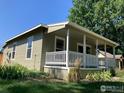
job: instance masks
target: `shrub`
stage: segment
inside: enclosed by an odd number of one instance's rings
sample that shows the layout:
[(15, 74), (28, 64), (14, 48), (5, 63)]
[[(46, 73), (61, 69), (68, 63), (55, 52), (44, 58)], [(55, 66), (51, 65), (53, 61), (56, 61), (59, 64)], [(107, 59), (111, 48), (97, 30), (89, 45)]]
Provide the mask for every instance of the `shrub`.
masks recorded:
[(38, 71), (33, 71), (29, 70), (25, 67), (21, 65), (17, 64), (15, 65), (3, 65), (5, 66), (0, 65), (0, 78), (3, 79), (9, 80), (16, 79), (24, 79), (35, 78), (44, 79), (48, 78), (49, 75), (46, 73)]
[(112, 76), (116, 76), (116, 72), (114, 68), (110, 68), (111, 77)]
[(100, 73), (101, 80), (103, 81), (107, 81), (111, 80), (111, 75), (110, 71), (104, 71)]
[(86, 79), (92, 81), (107, 81), (111, 80), (111, 75), (110, 71), (101, 71), (103, 72), (99, 72), (91, 73), (86, 75)]
[(31, 78), (35, 78), (44, 79), (49, 77), (49, 74), (45, 73), (46, 72), (34, 71), (30, 71), (29, 76)]
[(0, 78), (3, 79), (8, 79), (6, 80), (11, 79), (25, 79), (29, 74), (29, 73), (28, 69), (20, 65), (11, 65), (13, 66), (3, 65), (5, 66), (0, 66)]

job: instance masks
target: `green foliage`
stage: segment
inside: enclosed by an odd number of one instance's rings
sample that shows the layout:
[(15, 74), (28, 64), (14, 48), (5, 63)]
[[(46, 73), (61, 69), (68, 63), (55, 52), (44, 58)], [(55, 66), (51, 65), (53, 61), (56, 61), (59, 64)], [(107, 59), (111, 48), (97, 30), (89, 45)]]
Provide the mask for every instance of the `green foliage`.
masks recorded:
[(108, 71), (105, 71), (101, 72), (91, 73), (86, 75), (86, 79), (92, 81), (107, 81), (111, 80), (111, 73)]
[(0, 65), (0, 78), (3, 79), (9, 80), (18, 79), (22, 79), (20, 80), (24, 79), (35, 78), (41, 79), (45, 79), (49, 77), (50, 76), (46, 73), (38, 71), (33, 71), (29, 70), (25, 67), (21, 65), (17, 64), (15, 65), (3, 65), (5, 66)]
[(116, 72), (114, 68), (110, 68), (111, 77), (112, 76), (116, 76)]
[(29, 75), (28, 70), (28, 69), (20, 65), (11, 65), (13, 66), (3, 65), (5, 66), (0, 66), (0, 78), (3, 79), (8, 79), (6, 80), (15, 79), (24, 79)]
[[(73, 6), (70, 10), (69, 20), (78, 24), (84, 27), (88, 28), (92, 31), (93, 31), (110, 39), (120, 44), (120, 46), (116, 51), (120, 53), (120, 50), (124, 52), (124, 28), (124, 0), (73, 0)], [(117, 50), (120, 49), (119, 51)]]
[(44, 79), (49, 77), (49, 74), (45, 73), (46, 72), (34, 71), (30, 71), (29, 73), (29, 77), (34, 78)]
[(90, 69), (92, 70), (84, 69), (80, 69), (80, 75), (81, 79), (85, 79), (86, 75), (92, 73), (96, 73), (102, 71), (100, 70), (94, 70)]

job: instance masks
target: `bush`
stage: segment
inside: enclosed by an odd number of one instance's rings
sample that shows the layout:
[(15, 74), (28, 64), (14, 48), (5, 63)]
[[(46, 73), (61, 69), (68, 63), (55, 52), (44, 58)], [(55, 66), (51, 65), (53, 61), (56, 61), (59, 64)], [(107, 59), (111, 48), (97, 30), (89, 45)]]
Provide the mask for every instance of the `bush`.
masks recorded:
[(99, 72), (91, 73), (86, 75), (86, 79), (92, 81), (107, 81), (111, 80), (111, 75), (110, 71), (102, 71), (104, 72)]
[(111, 77), (112, 76), (116, 76), (116, 72), (114, 68), (110, 68)]
[(17, 64), (15, 65), (3, 65), (5, 66), (0, 65), (0, 78), (3, 79), (9, 80), (16, 79), (23, 79), (36, 78), (43, 79), (48, 78), (49, 75), (46, 73), (38, 71), (33, 71), (29, 70), (25, 67), (21, 65)]
[(28, 77), (29, 73), (28, 69), (20, 65), (11, 65), (13, 66), (3, 65), (5, 66), (0, 66), (0, 78), (3, 79), (8, 79), (6, 80), (15, 79), (26, 79), (24, 78)]
[(44, 79), (49, 77), (49, 74), (45, 73), (46, 72), (34, 71), (30, 71), (29, 76), (31, 78), (35, 78)]

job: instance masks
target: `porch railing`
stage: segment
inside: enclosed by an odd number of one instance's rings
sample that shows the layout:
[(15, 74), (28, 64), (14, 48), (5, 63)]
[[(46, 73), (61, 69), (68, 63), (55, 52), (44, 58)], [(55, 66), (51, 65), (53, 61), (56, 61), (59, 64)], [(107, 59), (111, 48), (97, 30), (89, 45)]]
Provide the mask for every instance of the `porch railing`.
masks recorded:
[[(48, 65), (66, 65), (66, 51), (59, 51), (55, 52), (47, 52), (46, 55), (46, 60), (45, 64)], [(74, 63), (76, 59), (79, 59), (81, 63), (82, 68), (84, 66), (83, 59), (83, 54), (81, 53), (69, 51), (68, 54), (68, 66), (74, 66)], [(86, 55), (86, 59), (85, 66), (89, 68), (95, 68), (99, 66), (99, 62), (97, 57), (95, 55), (87, 54)], [(112, 58), (107, 58), (105, 63), (105, 67), (111, 67), (115, 66), (115, 60)]]
[(59, 51), (57, 52), (46, 52), (46, 64), (59, 65), (65, 65), (66, 63), (66, 51)]
[(107, 67), (115, 67), (116, 66), (115, 59), (113, 58), (108, 58), (107, 57), (106, 62)]
[(93, 67), (93, 68), (98, 66), (98, 59), (95, 55), (87, 54), (86, 55), (86, 67)]
[(79, 59), (81, 63), (81, 66), (83, 66), (83, 54), (81, 53), (69, 51), (69, 64), (68, 62), (69, 66), (74, 66), (74, 63), (76, 59)]
[[(46, 55), (46, 66), (47, 64), (54, 65), (66, 65), (66, 51), (59, 51), (55, 52), (47, 52)], [(74, 63), (76, 59), (79, 59), (81, 63), (81, 67), (82, 66), (84, 65), (83, 60), (83, 54), (81, 53), (70, 51), (68, 53), (68, 65), (70, 66), (74, 66)], [(96, 63), (97, 57), (94, 55), (86, 54), (86, 66), (89, 67), (97, 67), (98, 65), (97, 61)]]

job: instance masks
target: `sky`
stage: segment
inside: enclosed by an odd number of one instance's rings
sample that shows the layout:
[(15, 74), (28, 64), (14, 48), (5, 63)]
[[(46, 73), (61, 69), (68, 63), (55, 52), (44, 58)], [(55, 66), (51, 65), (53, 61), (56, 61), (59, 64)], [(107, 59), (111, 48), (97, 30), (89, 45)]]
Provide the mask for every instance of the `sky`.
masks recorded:
[(0, 0), (0, 48), (5, 42), (5, 41), (12, 37), (25, 31), (41, 23), (42, 24), (47, 24), (61, 22), (68, 20), (69, 10), (72, 6), (72, 0)]

